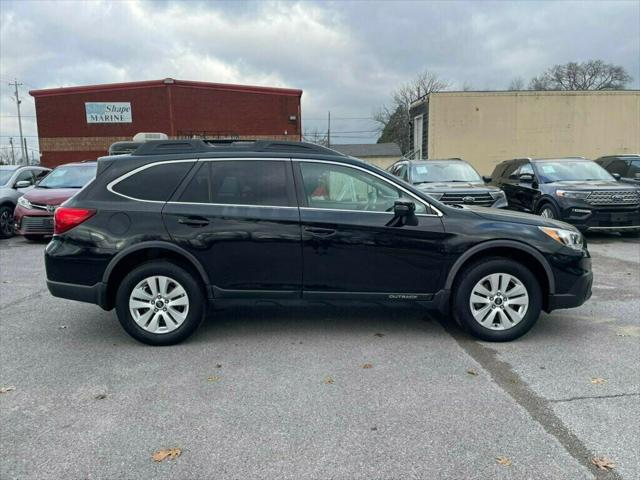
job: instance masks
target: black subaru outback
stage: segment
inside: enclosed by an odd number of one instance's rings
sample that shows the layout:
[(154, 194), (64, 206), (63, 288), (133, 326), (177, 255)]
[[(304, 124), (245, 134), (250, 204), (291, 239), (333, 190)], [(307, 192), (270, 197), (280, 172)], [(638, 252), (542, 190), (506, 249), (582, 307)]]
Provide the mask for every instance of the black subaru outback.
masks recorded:
[(494, 184), (503, 189), (507, 197), (509, 208), (571, 223), (582, 231), (617, 231), (636, 236), (640, 230), (640, 186), (619, 182), (609, 173), (595, 162), (581, 158), (541, 159), (522, 158), (504, 161), (497, 166), (492, 175)]
[(231, 300), (253, 301), (266, 299), (275, 302), (363, 300), (377, 302), (414, 302), (452, 315), (472, 334), (485, 340), (502, 341), (518, 338), (531, 328), (542, 311), (579, 306), (591, 295), (591, 260), (582, 236), (573, 226), (545, 218), (479, 207), (449, 207), (438, 202), (386, 172), (358, 160), (316, 145), (290, 142), (210, 142), (193, 140), (147, 142), (131, 154), (99, 158), (97, 176), (92, 182), (55, 212), (55, 234), (45, 251), (48, 290), (55, 296), (98, 304), (108, 310), (115, 308), (123, 328), (139, 341), (156, 345), (175, 344), (192, 334), (204, 316), (207, 306)]

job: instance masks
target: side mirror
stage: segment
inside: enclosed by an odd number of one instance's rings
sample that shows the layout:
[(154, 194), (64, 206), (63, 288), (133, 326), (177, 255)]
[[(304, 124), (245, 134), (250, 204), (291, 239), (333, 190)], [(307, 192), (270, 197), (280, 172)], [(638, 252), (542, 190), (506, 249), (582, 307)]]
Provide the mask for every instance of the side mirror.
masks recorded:
[(30, 181), (26, 180), (22, 180), (15, 183), (14, 188), (18, 189), (23, 188), (25, 188), (31, 186), (32, 184)]
[(483, 174), (482, 178), (485, 184), (486, 182), (487, 184), (491, 182), (492, 181), (492, 177), (488, 176), (484, 176)]
[(519, 181), (522, 183), (533, 183), (534, 179), (534, 175), (528, 173), (524, 173), (519, 175)]
[(621, 177), (622, 176), (618, 173), (612, 173), (613, 178), (614, 177), (616, 181), (620, 181)]
[(415, 205), (414, 201), (401, 199), (394, 202), (394, 215), (398, 217), (406, 217), (414, 214), (415, 210)]

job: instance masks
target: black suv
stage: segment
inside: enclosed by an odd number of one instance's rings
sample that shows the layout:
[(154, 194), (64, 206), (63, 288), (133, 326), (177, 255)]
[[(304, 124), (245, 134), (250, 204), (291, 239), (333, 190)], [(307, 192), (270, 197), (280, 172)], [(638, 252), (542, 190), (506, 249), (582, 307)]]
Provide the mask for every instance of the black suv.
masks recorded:
[(381, 169), (320, 146), (290, 142), (209, 142), (193, 140), (146, 142), (132, 154), (99, 158), (96, 178), (55, 212), (55, 234), (45, 251), (48, 290), (55, 296), (94, 303), (108, 310), (115, 307), (121, 326), (137, 340), (163, 346), (181, 341), (195, 330), (209, 305), (231, 300), (284, 302), (304, 300), (321, 301), (353, 300), (419, 303), (445, 313), (451, 310), (459, 322), (478, 338), (497, 341), (516, 339), (532, 327), (542, 310), (575, 307), (589, 299), (592, 281), (591, 260), (581, 234), (572, 226), (544, 218), (479, 207), (449, 207), (434, 200)]
[(433, 160), (400, 160), (389, 167), (388, 171), (404, 180), (430, 196), (445, 204), (452, 205), (462, 204), (501, 208), (508, 207), (504, 192), (498, 188), (487, 184), (492, 179), (480, 175), (471, 165), (460, 159), (435, 159)]
[(634, 154), (625, 155), (616, 155), (600, 157), (595, 161), (615, 177), (621, 179), (622, 181), (636, 184), (640, 184), (640, 155)]
[(493, 182), (505, 192), (511, 209), (538, 214), (544, 217), (562, 220), (572, 224), (582, 231), (618, 231), (635, 235), (640, 231), (640, 187), (618, 182), (613, 176), (593, 161), (577, 158), (543, 159), (522, 158), (504, 161), (497, 166), (492, 174)]

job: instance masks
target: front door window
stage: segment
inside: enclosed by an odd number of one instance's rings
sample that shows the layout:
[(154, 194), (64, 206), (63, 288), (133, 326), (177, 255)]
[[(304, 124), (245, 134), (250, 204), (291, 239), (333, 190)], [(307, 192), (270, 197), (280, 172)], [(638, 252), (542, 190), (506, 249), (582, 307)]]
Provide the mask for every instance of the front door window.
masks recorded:
[[(310, 163), (302, 162), (300, 165), (308, 207), (326, 209), (384, 212), (392, 212), (395, 201), (408, 195), (386, 181), (359, 169), (327, 163)], [(426, 213), (425, 205), (416, 201), (416, 213)]]

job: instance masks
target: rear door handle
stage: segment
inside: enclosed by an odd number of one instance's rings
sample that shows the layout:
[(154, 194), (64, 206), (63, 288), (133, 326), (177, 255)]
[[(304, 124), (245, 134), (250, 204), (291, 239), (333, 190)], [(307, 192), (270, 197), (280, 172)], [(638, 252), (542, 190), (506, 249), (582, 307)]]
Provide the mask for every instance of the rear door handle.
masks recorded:
[(326, 238), (334, 236), (336, 234), (336, 230), (335, 229), (315, 227), (305, 227), (305, 229), (304, 230), (313, 236), (317, 237)]
[(185, 225), (195, 227), (203, 227), (209, 224), (210, 222), (206, 218), (200, 217), (182, 217), (178, 219), (178, 223)]

